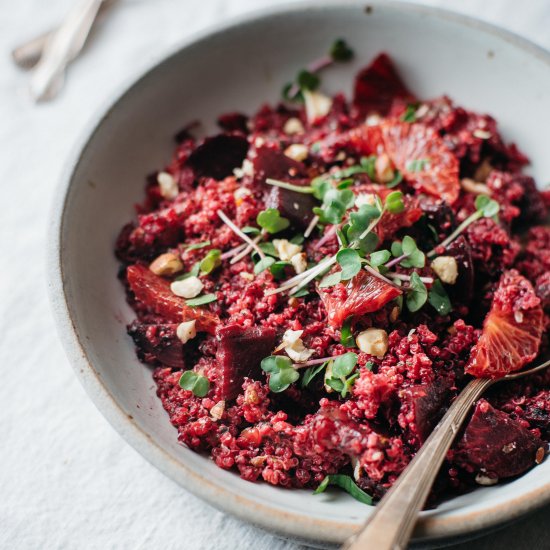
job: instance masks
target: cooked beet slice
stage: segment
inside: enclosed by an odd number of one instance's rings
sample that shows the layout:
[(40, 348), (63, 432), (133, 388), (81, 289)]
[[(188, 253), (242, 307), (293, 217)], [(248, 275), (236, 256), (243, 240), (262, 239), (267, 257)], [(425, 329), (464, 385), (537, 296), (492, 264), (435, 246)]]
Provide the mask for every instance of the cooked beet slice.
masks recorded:
[(218, 118), (217, 123), (224, 131), (228, 132), (232, 132), (237, 131), (246, 134), (249, 132), (247, 124), (248, 120), (247, 116), (241, 113), (235, 112), (231, 112), (223, 115)]
[(489, 478), (506, 478), (521, 474), (534, 466), (537, 453), (543, 453), (538, 449), (545, 448), (545, 444), (517, 421), (513, 420), (505, 413), (494, 409), (486, 400), (482, 399), (477, 404), (475, 410), (462, 438), (459, 442), (453, 454), (456, 463), (468, 470), (477, 473), (481, 472)]
[(264, 182), (266, 178), (279, 179), (287, 181), (292, 177), (305, 177), (307, 174), (304, 164), (288, 157), (281, 151), (276, 149), (265, 147), (258, 147), (252, 162), (254, 168), (255, 178), (257, 181)]
[(233, 169), (241, 166), (248, 150), (248, 140), (244, 136), (236, 134), (220, 134), (216, 136), (207, 138), (192, 152), (187, 161), (187, 165), (194, 169), (196, 176), (211, 177), (217, 179), (222, 179), (232, 174)]
[(425, 441), (446, 410), (445, 404), (449, 396), (449, 393), (453, 383), (445, 377), (429, 385), (418, 385), (405, 389), (402, 394), (402, 400), (411, 413), (414, 417), (414, 423), (416, 427), (416, 432), (421, 444)]
[(155, 359), (164, 365), (173, 368), (181, 369), (184, 368), (183, 344), (176, 335), (177, 324), (161, 324), (155, 325), (143, 324), (135, 320), (128, 328), (128, 333), (133, 339), (138, 351), (138, 357), (147, 362), (151, 362), (151, 359)]
[(270, 355), (274, 347), (276, 333), (274, 328), (266, 327), (254, 327), (246, 328), (235, 324), (219, 328), (217, 333), (218, 341), (218, 347), (216, 358), (221, 370), (222, 398), (227, 399), (232, 399), (236, 397), (240, 390), (245, 377), (256, 379), (260, 378), (262, 372), (260, 368), (261, 360)]
[(452, 243), (449, 246), (445, 252), (445, 255), (454, 257), (457, 263), (458, 271), (458, 276), (455, 285), (448, 285), (446, 288), (452, 300), (459, 300), (467, 305), (471, 301), (474, 291), (474, 269), (470, 245), (462, 234)]
[(370, 113), (376, 113), (382, 115), (386, 115), (390, 109), (394, 99), (400, 98), (406, 101), (412, 102), (416, 101), (415, 98), (403, 83), (394, 66), (393, 63), (387, 54), (383, 53), (374, 59), (372, 63), (358, 74), (355, 81), (353, 103), (362, 115), (366, 115)]
[(281, 215), (289, 220), (294, 227), (304, 229), (309, 225), (314, 215), (312, 209), (320, 204), (312, 195), (308, 194), (299, 193), (277, 187), (273, 187), (266, 201), (266, 208), (277, 208)]

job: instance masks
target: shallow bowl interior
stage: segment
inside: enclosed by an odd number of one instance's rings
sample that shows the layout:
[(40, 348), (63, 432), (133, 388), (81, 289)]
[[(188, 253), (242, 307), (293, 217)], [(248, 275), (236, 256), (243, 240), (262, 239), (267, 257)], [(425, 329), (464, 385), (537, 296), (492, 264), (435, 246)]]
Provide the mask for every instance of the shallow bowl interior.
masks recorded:
[[(152, 69), (129, 88), (96, 123), (71, 161), (55, 213), (56, 225), (50, 257), (52, 296), (64, 343), (82, 381), (99, 408), (130, 443), (159, 468), (192, 491), (228, 512), (280, 533), (309, 540), (341, 542), (371, 511), (341, 492), (313, 497), (310, 491), (287, 491), (259, 483), (251, 485), (177, 443), (176, 433), (155, 394), (150, 370), (137, 361), (132, 343), (125, 333), (125, 324), (133, 318), (117, 276), (118, 265), (113, 254), (114, 241), (121, 226), (134, 216), (132, 205), (143, 197), (144, 176), (170, 161), (174, 133), (191, 120), (202, 119), (207, 130), (213, 130), (216, 115), (233, 109), (251, 113), (264, 101), (277, 101), (282, 83), (289, 81), (300, 67), (323, 52), (335, 37), (345, 36), (356, 50), (356, 62), (327, 71), (323, 76), (323, 88), (329, 92), (342, 91), (349, 95), (353, 75), (377, 53), (386, 50), (394, 59), (407, 84), (422, 98), (446, 93), (469, 108), (489, 112), (498, 119), (506, 139), (517, 141), (533, 160), (532, 171), (539, 179), (550, 176), (550, 157), (547, 153), (546, 124), (550, 117), (550, 75), (548, 55), (518, 39), (481, 24), (432, 9), (389, 3), (373, 3), (368, 11), (361, 3), (334, 3), (288, 8), (237, 22), (198, 38)], [(546, 500), (550, 492), (550, 464), (549, 460), (521, 478), (499, 486), (480, 489), (441, 504), (438, 509), (424, 513), (416, 534), (420, 537), (439, 537), (465, 533), (511, 519)]]

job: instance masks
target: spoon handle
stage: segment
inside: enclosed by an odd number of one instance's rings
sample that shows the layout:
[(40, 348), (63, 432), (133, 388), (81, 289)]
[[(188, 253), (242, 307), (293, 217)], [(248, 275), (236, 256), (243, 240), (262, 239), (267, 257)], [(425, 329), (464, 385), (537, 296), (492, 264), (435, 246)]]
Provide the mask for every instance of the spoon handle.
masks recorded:
[(361, 530), (344, 543), (341, 550), (364, 550), (368, 549), (385, 550), (405, 550), (412, 534), (418, 514), (424, 505), (436, 477), (448, 451), (460, 427), (473, 404), (494, 381), (486, 379), (473, 379), (463, 390), (455, 400), (413, 459), (378, 505)]

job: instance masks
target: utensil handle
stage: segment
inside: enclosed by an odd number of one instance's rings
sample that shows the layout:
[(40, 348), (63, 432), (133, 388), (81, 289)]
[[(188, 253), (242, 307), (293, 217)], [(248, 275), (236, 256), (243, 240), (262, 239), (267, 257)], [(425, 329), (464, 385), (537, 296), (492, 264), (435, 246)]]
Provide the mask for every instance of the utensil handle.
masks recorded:
[(378, 505), (360, 532), (353, 536), (342, 546), (342, 550), (405, 550), (412, 534), (418, 514), (424, 505), (436, 477), (448, 451), (460, 427), (467, 415), (472, 405), (492, 383), (490, 379), (475, 379), (468, 384), (455, 400), (413, 459)]

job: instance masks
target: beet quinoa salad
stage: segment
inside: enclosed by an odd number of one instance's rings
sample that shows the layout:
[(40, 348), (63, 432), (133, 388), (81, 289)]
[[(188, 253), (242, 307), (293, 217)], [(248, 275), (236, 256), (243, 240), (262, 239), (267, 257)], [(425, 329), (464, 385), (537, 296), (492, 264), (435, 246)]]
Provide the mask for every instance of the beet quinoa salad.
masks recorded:
[[(502, 141), (494, 118), (468, 111), (446, 97), (421, 100), (402, 81), (388, 55), (381, 54), (356, 76), (351, 102), (341, 94), (331, 97), (320, 92), (322, 73), (354, 56), (345, 41), (337, 40), (327, 55), (309, 64), (284, 90), (281, 104), (263, 106), (252, 116), (233, 112), (219, 117), (220, 134), (199, 139), (200, 126), (192, 123), (177, 134), (173, 162), (147, 179), (146, 199), (138, 208), (137, 220), (123, 227), (115, 249), (123, 265), (120, 275), (137, 318), (127, 327), (142, 361), (152, 366), (157, 392), (184, 445), (209, 455), (220, 468), (235, 470), (246, 480), (321, 491), (333, 483), (368, 505), (382, 496), (404, 469), (462, 387), (473, 377), (501, 377), (547, 355), (550, 302), (550, 228), (545, 225), (549, 198), (522, 169), (529, 161), (515, 146)], [(550, 438), (550, 371), (497, 387), (479, 400), (440, 472), (433, 494), (440, 497), (518, 476), (544, 460)]]

